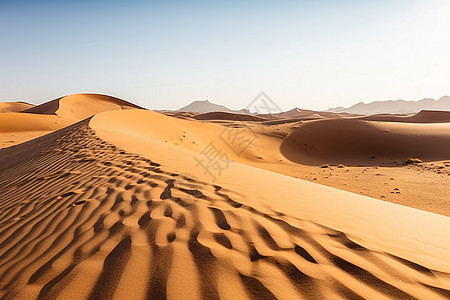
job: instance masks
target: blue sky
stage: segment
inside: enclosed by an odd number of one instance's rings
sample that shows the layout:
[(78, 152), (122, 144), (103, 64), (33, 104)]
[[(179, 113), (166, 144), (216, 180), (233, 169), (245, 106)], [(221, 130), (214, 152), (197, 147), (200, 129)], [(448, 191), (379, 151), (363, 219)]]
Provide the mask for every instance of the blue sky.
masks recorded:
[(321, 109), (377, 100), (397, 99), (416, 100), (426, 97), (438, 98), (450, 93), (450, 2), (445, 0), (339, 1), (167, 1), (0, 1), (0, 101), (20, 100), (39, 103), (64, 95), (82, 92), (93, 92), (114, 95), (149, 108), (168, 109), (178, 108), (192, 101), (206, 98), (233, 108), (243, 108), (261, 91), (265, 91), (283, 110), (295, 107)]

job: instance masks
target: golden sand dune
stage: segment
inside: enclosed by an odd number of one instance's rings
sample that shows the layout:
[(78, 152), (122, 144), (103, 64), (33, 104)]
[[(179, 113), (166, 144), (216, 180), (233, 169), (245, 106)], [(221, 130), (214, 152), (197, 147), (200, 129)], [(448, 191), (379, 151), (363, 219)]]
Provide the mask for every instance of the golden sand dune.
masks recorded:
[[(0, 298), (5, 299), (166, 299), (449, 299), (450, 292), (450, 218), (440, 215), (386, 202), (279, 174), (302, 171), (300, 163), (289, 160), (282, 147), (289, 143), (292, 151), (297, 145), (298, 131), (314, 132), (315, 143), (325, 142), (318, 129), (328, 120), (263, 126), (261, 122), (225, 120), (220, 124), (174, 118), (146, 110), (128, 109), (103, 112), (36, 139), (0, 150)], [(444, 134), (428, 127), (412, 127), (408, 124), (356, 121), (362, 128), (361, 137), (389, 130), (400, 136), (413, 132), (446, 141)], [(213, 178), (198, 163), (199, 155), (213, 145), (221, 150), (223, 161), (229, 165)], [(70, 109), (55, 110), (56, 115), (22, 114), (26, 116), (55, 117), (68, 116), (72, 123), (90, 110), (74, 104)], [(240, 131), (245, 140), (254, 139), (245, 149), (230, 147), (230, 136)], [(297, 155), (312, 164), (318, 156), (297, 148)], [(102, 103), (89, 103), (95, 108), (112, 106)]]
[(358, 164), (366, 162), (373, 156), (387, 160), (405, 159), (419, 156), (423, 160), (442, 160), (450, 158), (450, 123), (418, 124), (409, 123), (365, 121), (356, 119), (334, 119), (328, 120), (315, 121), (302, 124), (292, 131), (290, 135), (282, 144), (281, 150), (289, 160), (308, 164), (312, 159), (324, 163), (335, 163)]
[(8, 147), (43, 135), (62, 128), (69, 125), (74, 122), (55, 115), (42, 115), (23, 113), (2, 113), (0, 116), (0, 148)]
[(7, 132), (15, 132), (38, 131), (54, 131), (63, 127), (64, 127), (71, 123), (57, 116), (51, 115), (42, 115), (22, 113), (2, 113), (0, 116), (0, 132), (4, 133)]
[(24, 102), (1, 102), (0, 105), (0, 113), (15, 112), (19, 112), (33, 107), (34, 105)]
[[(247, 139), (253, 134), (257, 134), (258, 140), (253, 144), (257, 148), (261, 148), (263, 153), (281, 151), (281, 155), (271, 154), (273, 163), (283, 158), (293, 162), (308, 165), (319, 165), (327, 163), (354, 165), (372, 165), (371, 158), (377, 158), (377, 163), (408, 159), (417, 157), (424, 161), (433, 161), (450, 159), (450, 116), (448, 112), (433, 112), (429, 111), (419, 113), (405, 120), (404, 117), (393, 116), (389, 119), (385, 116), (372, 116), (373, 120), (346, 117), (338, 118), (335, 113), (331, 119), (320, 117), (300, 121), (296, 118), (292, 119), (281, 119), (269, 120), (260, 118), (251, 119), (251, 116), (227, 113), (210, 113), (193, 116), (193, 119), (204, 120), (232, 127), (238, 127), (243, 125), (252, 129), (247, 135)], [(182, 127), (191, 127), (192, 122), (182, 122)], [(214, 128), (214, 133), (219, 135), (224, 128)], [(200, 139), (209, 142), (209, 134), (205, 139), (203, 133)], [(236, 157), (231, 153), (232, 158), (242, 162), (242, 157)]]
[(63, 117), (80, 120), (91, 116), (97, 113), (112, 110), (117, 110), (133, 108), (142, 108), (138, 106), (118, 98), (110, 96), (98, 94), (75, 94), (56, 99), (23, 111), (29, 113), (53, 115), (57, 115)]
[(140, 108), (140, 107), (120, 99), (110, 96), (94, 94), (75, 94), (56, 99), (37, 106), (19, 102), (9, 103), (0, 103), (0, 112), (5, 112), (0, 115), (0, 148), (6, 147), (32, 139), (62, 128), (98, 113), (110, 110), (116, 110), (134, 108)]

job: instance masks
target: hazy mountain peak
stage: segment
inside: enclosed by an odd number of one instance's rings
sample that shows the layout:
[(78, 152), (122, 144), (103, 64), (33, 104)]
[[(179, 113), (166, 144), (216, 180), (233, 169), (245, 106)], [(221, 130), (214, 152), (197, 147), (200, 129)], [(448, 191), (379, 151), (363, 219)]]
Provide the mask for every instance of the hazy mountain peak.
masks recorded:
[(196, 103), (205, 103), (206, 105), (206, 103), (210, 104), (214, 104), (212, 103), (208, 100), (207, 99), (205, 100), (196, 100), (191, 103), (191, 104)]
[(326, 110), (330, 112), (344, 112), (358, 114), (363, 114), (367, 115), (387, 113), (402, 114), (417, 113), (423, 110), (433, 110), (450, 111), (450, 96), (444, 96), (437, 100), (430, 98), (426, 98), (416, 101), (409, 101), (400, 99), (396, 100), (376, 101), (370, 102), (368, 103), (360, 102), (348, 108), (338, 107)]
[(196, 100), (191, 103), (179, 109), (178, 111), (183, 112), (205, 113), (217, 111), (218, 112), (231, 112), (231, 110), (226, 107), (225, 106), (213, 103), (208, 100)]

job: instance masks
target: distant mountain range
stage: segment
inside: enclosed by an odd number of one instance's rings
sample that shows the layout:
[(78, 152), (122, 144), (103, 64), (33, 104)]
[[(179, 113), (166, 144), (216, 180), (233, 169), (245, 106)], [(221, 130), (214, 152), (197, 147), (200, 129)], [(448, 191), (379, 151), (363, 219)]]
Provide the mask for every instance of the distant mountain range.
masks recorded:
[(207, 100), (200, 100), (190, 103), (190, 104), (179, 109), (177, 112), (190, 112), (199, 113), (220, 112), (238, 113), (242, 114), (250, 114), (249, 110), (244, 109), (238, 110), (232, 110), (222, 105), (216, 104), (211, 102)]
[(348, 108), (340, 107), (328, 109), (328, 112), (340, 113), (344, 112), (346, 113), (370, 115), (387, 113), (394, 114), (403, 114), (416, 113), (425, 110), (433, 110), (450, 111), (450, 96), (444, 96), (437, 100), (431, 98), (427, 98), (417, 101), (394, 100), (378, 101), (367, 103), (360, 102)]
[[(380, 101), (376, 101), (368, 103), (361, 102), (347, 108), (343, 107), (331, 108), (323, 112), (332, 113), (343, 113), (369, 115), (378, 114), (407, 114), (416, 113), (425, 110), (433, 110), (450, 111), (450, 96), (444, 96), (437, 100), (431, 98), (427, 98), (417, 101), (394, 100)], [(210, 113), (208, 112), (223, 112), (245, 114), (251, 114), (249, 110), (244, 109), (238, 110), (232, 110), (222, 105), (216, 104), (206, 100), (202, 100), (198, 101), (195, 101), (186, 106), (183, 107), (176, 111), (177, 112)], [(297, 115), (301, 112), (315, 112), (297, 108), (279, 114), (284, 117)]]

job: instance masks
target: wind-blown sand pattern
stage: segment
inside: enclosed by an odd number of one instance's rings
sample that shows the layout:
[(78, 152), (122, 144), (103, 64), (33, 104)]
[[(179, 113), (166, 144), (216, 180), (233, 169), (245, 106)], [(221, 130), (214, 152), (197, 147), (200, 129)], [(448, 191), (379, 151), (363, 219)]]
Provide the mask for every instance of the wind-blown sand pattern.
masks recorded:
[[(149, 157), (131, 153), (101, 139), (85, 120), (35, 140), (0, 150), (0, 296), (4, 299), (56, 298), (65, 299), (166, 299), (339, 299), (448, 299), (450, 295), (450, 270), (447, 265), (437, 270), (389, 252), (374, 250), (372, 246), (354, 242), (347, 233), (324, 225), (319, 217), (315, 220), (303, 219), (300, 212), (276, 210), (251, 200), (242, 190), (189, 177)], [(449, 248), (436, 253), (444, 261)], [(447, 239), (448, 228), (442, 228), (441, 238)], [(279, 198), (286, 197), (280, 185)], [(412, 234), (410, 246), (416, 245)], [(436, 215), (436, 219), (442, 220), (446, 217)]]

